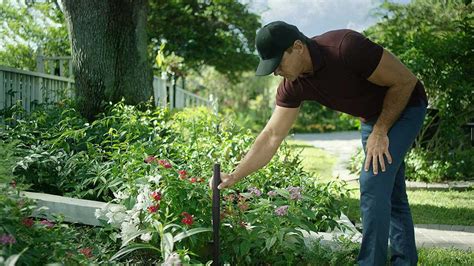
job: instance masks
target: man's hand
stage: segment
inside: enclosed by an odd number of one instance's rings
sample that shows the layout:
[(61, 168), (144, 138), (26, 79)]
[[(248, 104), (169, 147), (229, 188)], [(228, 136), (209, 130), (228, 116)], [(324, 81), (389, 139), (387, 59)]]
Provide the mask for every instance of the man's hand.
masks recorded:
[(388, 149), (389, 145), (389, 139), (386, 133), (378, 132), (372, 132), (369, 136), (367, 141), (366, 148), (366, 154), (367, 154), (364, 168), (367, 172), (372, 161), (373, 168), (373, 172), (376, 176), (378, 173), (378, 163), (380, 163), (381, 168), (384, 173), (386, 171), (384, 156), (385, 155), (389, 164), (392, 164), (392, 159)]
[[(226, 174), (221, 172), (221, 182), (218, 187), (218, 189), (228, 188), (232, 186), (240, 180), (241, 179), (234, 178), (236, 177), (232, 174)], [(209, 181), (209, 187), (212, 191), (212, 183), (214, 178), (212, 176)]]

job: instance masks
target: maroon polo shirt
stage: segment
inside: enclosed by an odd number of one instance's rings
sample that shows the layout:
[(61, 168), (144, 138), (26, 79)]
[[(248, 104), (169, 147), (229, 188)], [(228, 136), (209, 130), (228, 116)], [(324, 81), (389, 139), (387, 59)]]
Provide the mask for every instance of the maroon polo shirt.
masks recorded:
[[(283, 107), (292, 108), (300, 107), (301, 102), (310, 100), (315, 101), (332, 109), (358, 117), (363, 121), (373, 119), (381, 113), (385, 95), (389, 87), (376, 85), (367, 80), (376, 68), (382, 56), (383, 48), (356, 31), (343, 29), (328, 32), (311, 38), (308, 46), (313, 66), (313, 73), (298, 77), (295, 81), (283, 80), (278, 87), (276, 98), (276, 104)], [(427, 97), (422, 83), (418, 81), (408, 102), (408, 106), (415, 106), (421, 104), (423, 99), (427, 104)]]

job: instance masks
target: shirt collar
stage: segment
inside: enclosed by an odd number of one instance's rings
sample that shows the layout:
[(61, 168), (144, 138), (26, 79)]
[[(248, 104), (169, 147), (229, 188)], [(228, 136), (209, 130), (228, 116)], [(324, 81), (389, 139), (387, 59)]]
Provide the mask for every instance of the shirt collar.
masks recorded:
[(315, 39), (311, 38), (309, 38), (309, 40), (308, 47), (313, 67), (313, 72), (312, 74), (308, 74), (308, 76), (312, 76), (313, 75), (322, 68), (324, 67), (325, 63), (322, 56), (321, 51)]

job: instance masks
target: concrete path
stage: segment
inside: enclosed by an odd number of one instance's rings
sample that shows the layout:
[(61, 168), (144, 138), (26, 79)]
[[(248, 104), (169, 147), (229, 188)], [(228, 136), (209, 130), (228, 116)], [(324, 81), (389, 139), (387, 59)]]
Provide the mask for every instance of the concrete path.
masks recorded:
[(343, 132), (321, 133), (299, 134), (293, 134), (292, 140), (304, 141), (318, 148), (320, 148), (337, 157), (336, 165), (333, 169), (333, 176), (347, 181), (356, 179), (359, 177), (349, 173), (350, 172), (346, 168), (348, 165), (351, 157), (356, 153), (358, 148), (362, 148), (360, 136), (360, 132), (356, 131), (341, 131)]
[(447, 248), (454, 247), (460, 249), (474, 251), (474, 226), (443, 225), (424, 225), (420, 224), (415, 226), (415, 235), (417, 246), (418, 248), (423, 247), (438, 247)]

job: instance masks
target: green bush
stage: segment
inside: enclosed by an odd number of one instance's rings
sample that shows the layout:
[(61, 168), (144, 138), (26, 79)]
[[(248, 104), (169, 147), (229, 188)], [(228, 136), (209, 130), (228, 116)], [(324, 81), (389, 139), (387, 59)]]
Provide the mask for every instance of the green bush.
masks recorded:
[[(166, 261), (175, 256), (190, 263), (209, 260), (208, 245), (210, 238), (211, 196), (207, 183), (212, 174), (212, 167), (215, 162), (220, 162), (223, 173), (232, 171), (256, 138), (252, 131), (234, 125), (233, 118), (215, 116), (206, 108), (185, 109), (181, 111), (171, 112), (146, 105), (139, 108), (126, 105), (122, 102), (109, 106), (106, 112), (91, 124), (86, 123), (75, 110), (73, 102), (65, 102), (63, 106), (45, 107), (29, 115), (18, 109), (11, 115), (22, 119), (10, 119), (11, 124), (4, 133), (11, 140), (19, 139), (22, 144), (17, 146), (18, 154), (23, 157), (17, 163), (14, 173), (23, 182), (32, 184), (32, 188), (69, 196), (106, 201), (119, 204), (124, 207), (110, 205), (97, 215), (117, 227), (117, 231), (111, 235), (114, 240), (122, 239), (123, 248), (114, 256), (124, 262), (133, 261), (135, 254), (140, 254), (153, 261)], [(348, 196), (346, 191), (340, 183), (316, 184), (310, 175), (302, 170), (301, 159), (284, 144), (268, 166), (250, 176), (230, 189), (223, 192), (223, 196), (242, 199), (224, 203), (223, 215), (228, 208), (240, 211), (233, 214), (227, 213), (223, 221), (222, 242), (227, 255), (226, 260), (232, 263), (259, 263), (277, 263), (282, 258), (295, 263), (307, 261), (303, 253), (307, 252), (301, 232), (295, 229), (323, 231), (341, 226), (334, 221), (340, 216), (342, 198)], [(265, 194), (273, 190), (279, 195), (255, 197), (251, 193), (257, 190)], [(276, 209), (284, 210), (285, 214), (276, 216)], [(139, 249), (145, 254), (138, 253), (126, 254)], [(258, 256), (266, 252), (269, 256)], [(247, 236), (256, 241), (248, 241)]]
[(111, 241), (107, 241), (107, 232), (103, 230), (81, 228), (70, 224), (62, 223), (62, 217), (58, 217), (54, 220), (41, 219), (32, 217), (32, 212), (36, 207), (34, 201), (20, 196), (20, 191), (15, 182), (13, 182), (9, 185), (0, 187), (0, 261), (3, 261), (14, 256), (20, 254), (16, 265), (43, 265), (49, 263), (60, 263), (66, 265), (79, 265), (106, 260), (111, 255), (109, 250), (115, 245)]
[(349, 115), (332, 110), (316, 102), (307, 101), (303, 103), (297, 120), (292, 130), (294, 133), (316, 133), (336, 131), (353, 130), (360, 129), (360, 121), (356, 118), (352, 117)]

